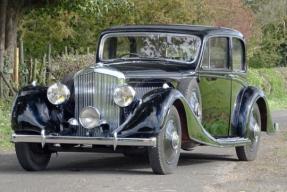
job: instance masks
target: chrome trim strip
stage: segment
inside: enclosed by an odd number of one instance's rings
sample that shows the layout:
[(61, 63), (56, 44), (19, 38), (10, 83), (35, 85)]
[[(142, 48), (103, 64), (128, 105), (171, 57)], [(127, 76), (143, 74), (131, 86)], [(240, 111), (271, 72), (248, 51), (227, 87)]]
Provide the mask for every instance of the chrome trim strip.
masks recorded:
[[(122, 74), (122, 72), (111, 69), (110, 69), (103, 67), (96, 67), (94, 68), (94, 72), (95, 72), (99, 73), (113, 76), (121, 79), (125, 79), (125, 76), (123, 72)], [(98, 63), (98, 65), (101, 65), (101, 63)]]
[[(121, 138), (117, 137), (115, 142), (115, 137), (90, 137), (68, 136), (58, 136), (46, 135), (45, 138), (45, 144), (72, 144), (93, 145), (109, 145), (114, 147), (115, 149), (115, 146), (146, 146), (155, 147), (156, 145), (156, 139), (155, 137), (147, 138)], [(17, 134), (13, 133), (12, 135), (11, 142), (15, 143), (19, 143), (23, 142), (28, 143), (41, 143), (43, 139), (41, 135), (27, 135)]]
[(215, 140), (222, 146), (227, 147), (243, 146), (249, 144), (251, 144), (251, 140), (247, 138), (235, 137), (231, 138), (220, 138)]
[(100, 62), (98, 63), (96, 63), (92, 65), (87, 68), (81, 70), (77, 72), (74, 76), (74, 78), (80, 74), (82, 75), (88, 73), (93, 72), (91, 71), (98, 73), (100, 73), (116, 77), (122, 80), (125, 80), (126, 78), (124, 73), (120, 71), (118, 71), (114, 69), (106, 67), (104, 67), (104, 64)]

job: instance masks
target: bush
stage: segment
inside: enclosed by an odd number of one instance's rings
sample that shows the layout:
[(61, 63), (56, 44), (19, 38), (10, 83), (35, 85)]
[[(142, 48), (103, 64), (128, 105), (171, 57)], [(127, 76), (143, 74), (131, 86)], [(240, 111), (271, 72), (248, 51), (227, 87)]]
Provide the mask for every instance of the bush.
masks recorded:
[(287, 69), (283, 68), (263, 68), (259, 69), (249, 68), (248, 73), (248, 80), (250, 84), (260, 88), (264, 91), (268, 99), (271, 109), (278, 109), (287, 108), (287, 97), (286, 99), (287, 91), (286, 85), (287, 73)]
[(53, 75), (55, 80), (59, 80), (63, 78), (66, 75), (72, 73), (74, 73), (85, 67), (86, 67), (95, 63), (95, 55), (91, 54), (86, 54), (88, 55), (65, 55), (56, 57), (52, 62), (53, 64)]

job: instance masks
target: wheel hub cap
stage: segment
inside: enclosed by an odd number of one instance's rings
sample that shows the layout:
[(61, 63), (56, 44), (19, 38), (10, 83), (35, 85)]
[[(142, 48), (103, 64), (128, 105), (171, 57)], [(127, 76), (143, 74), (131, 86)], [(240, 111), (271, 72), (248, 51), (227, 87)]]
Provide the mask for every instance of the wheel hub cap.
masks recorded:
[(165, 137), (164, 146), (165, 144), (164, 151), (164, 155), (165, 153), (167, 163), (172, 163), (175, 159), (175, 158), (180, 151), (180, 137), (178, 133), (177, 129), (173, 120), (168, 120), (166, 129), (165, 133)]
[(171, 144), (173, 149), (175, 150), (178, 149), (179, 145), (179, 137), (177, 132), (175, 130), (172, 134)]
[(260, 132), (260, 128), (257, 122), (252, 126), (251, 130), (252, 128), (252, 130), (253, 136), (252, 134), (254, 141), (255, 143), (256, 141), (257, 143)]
[(261, 130), (258, 118), (255, 117), (257, 117), (255, 111), (254, 113), (254, 109), (252, 109), (251, 112), (250, 120), (249, 125), (249, 131), (250, 129), (249, 137), (252, 143), (251, 144), (249, 147), (251, 152), (254, 151), (255, 147), (257, 146), (259, 142), (260, 134)]

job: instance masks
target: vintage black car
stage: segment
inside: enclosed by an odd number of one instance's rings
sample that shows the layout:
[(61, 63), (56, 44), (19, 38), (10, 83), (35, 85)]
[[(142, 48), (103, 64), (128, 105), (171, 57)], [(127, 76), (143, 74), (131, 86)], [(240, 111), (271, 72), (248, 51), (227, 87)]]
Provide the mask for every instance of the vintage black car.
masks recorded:
[(258, 149), (261, 130), (270, 133), (275, 131), (270, 115), (268, 104), (264, 93), (256, 87), (249, 86), (246, 80), (247, 67), (245, 42), (242, 34), (236, 30), (219, 27), (176, 25), (141, 25), (114, 27), (103, 31), (100, 36), (96, 57), (96, 63), (47, 87), (34, 85), (30, 85), (20, 90), (13, 106), (12, 119), (12, 140), (15, 144), (16, 153), (20, 164), (25, 170), (32, 171), (42, 170), (46, 168), (52, 153), (66, 151), (108, 152), (113, 151), (123, 153), (128, 156), (148, 154), (150, 164), (155, 174), (167, 174), (173, 172), (177, 166), (181, 150), (191, 150), (198, 145), (206, 145), (220, 147), (235, 147), (239, 160), (248, 161), (255, 159)]

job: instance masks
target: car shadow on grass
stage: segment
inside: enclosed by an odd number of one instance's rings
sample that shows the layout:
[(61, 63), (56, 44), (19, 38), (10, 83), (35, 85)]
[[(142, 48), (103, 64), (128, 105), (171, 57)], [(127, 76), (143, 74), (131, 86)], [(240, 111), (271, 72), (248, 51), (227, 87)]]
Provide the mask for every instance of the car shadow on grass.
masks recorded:
[[(38, 174), (40, 175), (45, 174), (64, 174), (62, 175), (71, 174), (76, 174), (80, 173), (91, 174), (123, 174), (146, 175), (153, 175), (152, 171), (148, 162), (148, 158), (143, 156), (138, 158), (125, 157), (120, 154), (111, 154), (89, 153), (61, 153), (57, 156), (58, 155), (53, 155), (51, 159), (50, 163), (48, 167), (45, 171), (37, 172), (27, 172), (22, 169), (19, 164), (16, 157), (15, 153), (0, 153), (0, 174)], [(209, 154), (193, 153), (190, 152), (186, 153), (182, 153), (179, 162), (179, 167), (184, 166), (190, 166), (198, 164), (211, 163), (215, 161), (237, 161), (237, 159), (232, 158), (232, 155), (223, 155)]]

